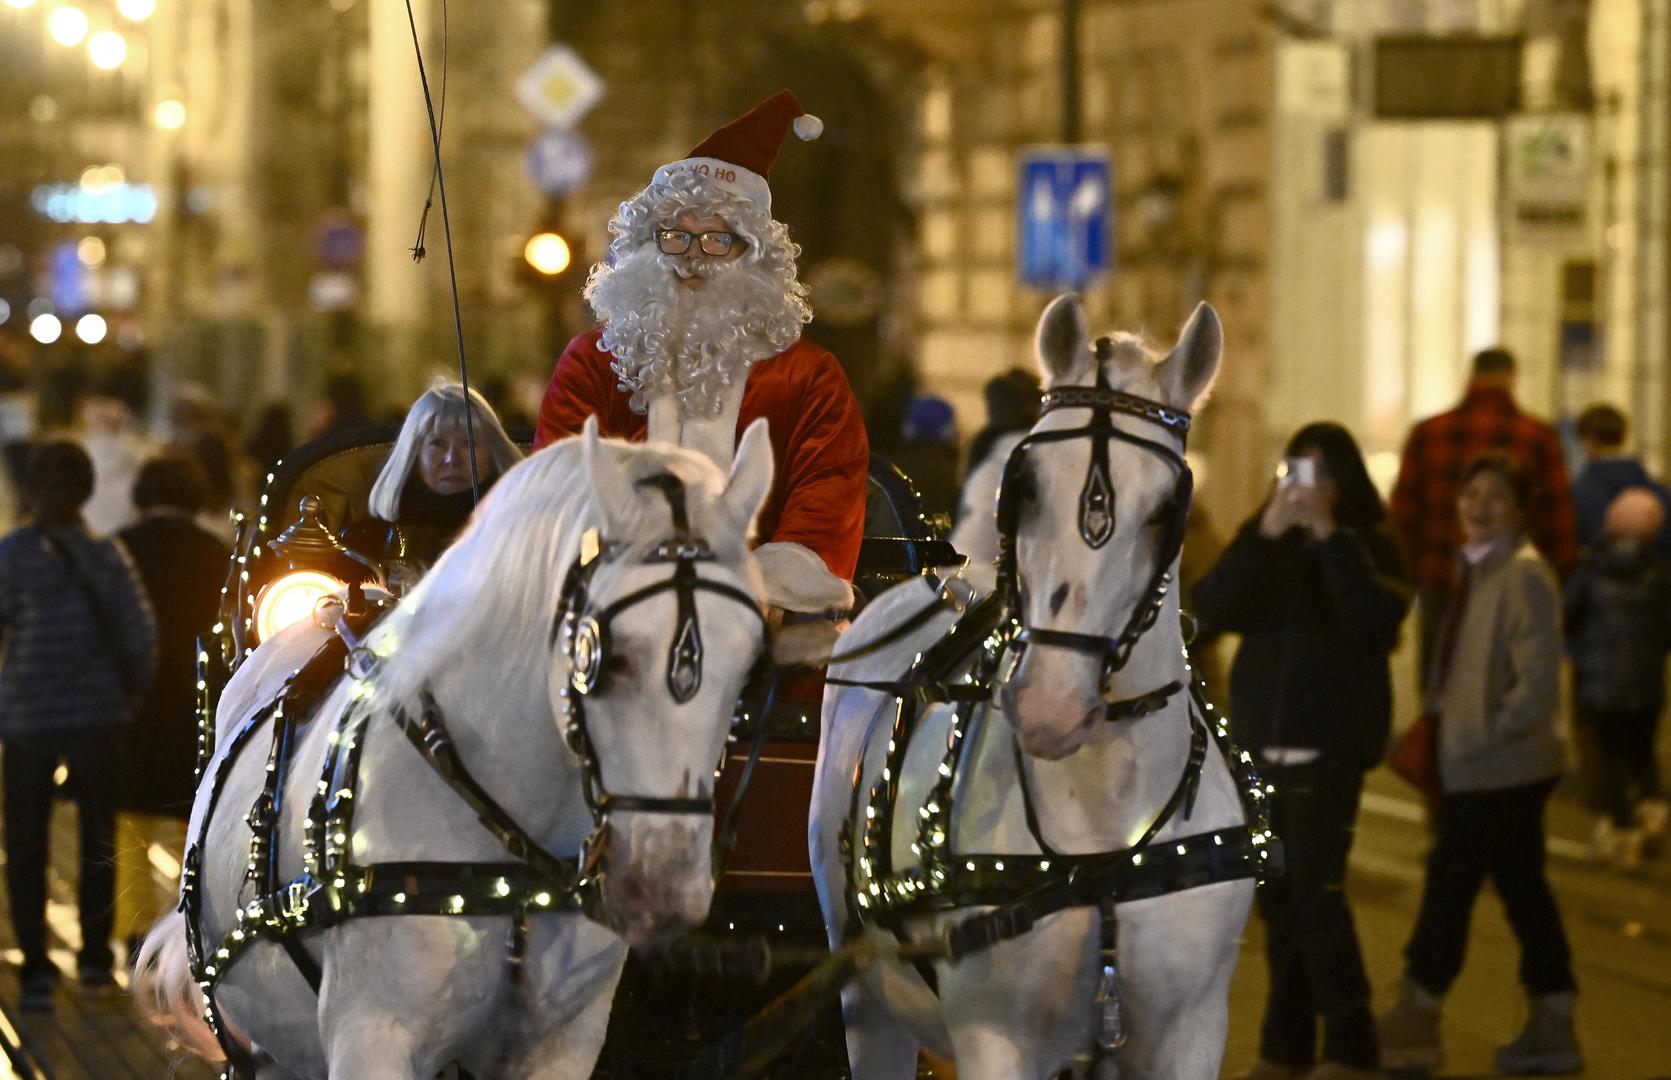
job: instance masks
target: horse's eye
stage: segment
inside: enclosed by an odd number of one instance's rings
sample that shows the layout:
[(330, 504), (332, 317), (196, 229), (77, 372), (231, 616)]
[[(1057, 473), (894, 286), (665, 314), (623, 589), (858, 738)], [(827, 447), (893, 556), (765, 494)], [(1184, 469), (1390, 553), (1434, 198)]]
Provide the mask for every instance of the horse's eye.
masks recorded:
[(606, 669), (612, 678), (631, 678), (633, 671), (632, 661), (627, 657), (619, 654), (612, 654), (606, 664)]

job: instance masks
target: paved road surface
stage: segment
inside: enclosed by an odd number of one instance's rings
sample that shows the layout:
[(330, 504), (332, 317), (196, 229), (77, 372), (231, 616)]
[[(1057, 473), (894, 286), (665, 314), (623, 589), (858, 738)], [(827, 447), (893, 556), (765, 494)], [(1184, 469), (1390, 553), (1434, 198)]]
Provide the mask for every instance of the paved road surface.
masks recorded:
[[(1624, 876), (1592, 864), (1583, 857), (1591, 820), (1565, 795), (1552, 804), (1550, 873), (1571, 940), (1579, 985), (1579, 1033), (1589, 1080), (1654, 1080), (1671, 1077), (1671, 860), (1661, 857), (1642, 875)], [(1382, 771), (1372, 774), (1357, 835), (1348, 889), (1379, 1010), (1390, 1004), (1402, 967), (1402, 948), (1415, 917), (1427, 840), (1421, 808), (1397, 779)], [(1445, 1078), (1492, 1077), (1492, 1051), (1519, 1030), (1524, 1007), (1516, 979), (1517, 947), (1494, 894), (1487, 889), (1477, 907), (1466, 967), (1448, 999), (1444, 1018)], [(1261, 927), (1256, 916), (1250, 923), (1231, 997), (1232, 1022), (1224, 1075), (1234, 1077), (1254, 1060), (1265, 988)]]

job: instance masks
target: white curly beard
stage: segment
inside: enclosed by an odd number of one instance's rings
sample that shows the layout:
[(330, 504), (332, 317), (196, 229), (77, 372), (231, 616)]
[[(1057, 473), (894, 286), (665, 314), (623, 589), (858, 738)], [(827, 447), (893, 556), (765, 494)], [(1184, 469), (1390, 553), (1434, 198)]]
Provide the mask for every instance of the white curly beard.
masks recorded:
[[(714, 418), (723, 410), (727, 389), (746, 380), (752, 363), (778, 355), (796, 341), (811, 316), (804, 286), (797, 281), (795, 261), (799, 251), (784, 227), (754, 205), (724, 194), (703, 177), (686, 172), (650, 186), (622, 204), (610, 227), (612, 237), (608, 259), (593, 268), (584, 295), (605, 325), (600, 343), (611, 355), (620, 388), (630, 392), (632, 409), (647, 414), (651, 396), (672, 395), (687, 418)], [(750, 245), (741, 256), (728, 260), (686, 259), (661, 254), (654, 244), (653, 231), (688, 210), (702, 217), (720, 216)], [(705, 280), (695, 285), (682, 283), (679, 271), (692, 268)]]
[(719, 411), (726, 387), (746, 378), (752, 363), (781, 353), (801, 335), (801, 314), (772, 273), (741, 260), (699, 262), (701, 284), (684, 284), (674, 266), (680, 261), (648, 245), (632, 253), (595, 278), (589, 297), (594, 309), (606, 322), (600, 343), (611, 353), (621, 388), (631, 392), (634, 411), (645, 413), (650, 393), (673, 393), (687, 416), (713, 416)]

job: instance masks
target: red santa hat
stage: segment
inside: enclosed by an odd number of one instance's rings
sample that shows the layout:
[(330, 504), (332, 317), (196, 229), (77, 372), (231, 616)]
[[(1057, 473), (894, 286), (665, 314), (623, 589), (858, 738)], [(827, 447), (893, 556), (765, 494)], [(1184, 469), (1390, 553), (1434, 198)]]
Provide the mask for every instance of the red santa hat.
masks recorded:
[(684, 158), (659, 167), (651, 183), (661, 182), (680, 172), (691, 171), (704, 175), (725, 192), (757, 204), (762, 211), (770, 214), (771, 194), (767, 178), (782, 143), (790, 129), (802, 140), (815, 140), (823, 131), (823, 121), (804, 111), (791, 91), (783, 90), (762, 102), (745, 114), (711, 133)]

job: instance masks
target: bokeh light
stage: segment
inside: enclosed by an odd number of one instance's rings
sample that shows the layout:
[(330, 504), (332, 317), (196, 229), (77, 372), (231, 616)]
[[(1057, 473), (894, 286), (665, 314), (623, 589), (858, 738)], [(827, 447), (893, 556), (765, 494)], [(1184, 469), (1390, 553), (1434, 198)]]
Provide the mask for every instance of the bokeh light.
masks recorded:
[(153, 114), (154, 121), (158, 127), (167, 130), (177, 130), (184, 126), (186, 119), (186, 108), (181, 101), (174, 99), (167, 99), (157, 104)]
[(38, 342), (42, 344), (51, 344), (55, 342), (61, 337), (63, 328), (61, 322), (54, 314), (44, 313), (35, 317), (30, 323), (30, 334)]
[(53, 11), (48, 19), (48, 31), (55, 42), (67, 47), (79, 46), (86, 38), (90, 27), (87, 15), (77, 7), (63, 6)]
[(569, 244), (559, 235), (549, 232), (542, 232), (531, 237), (525, 245), (523, 254), (529, 265), (539, 273), (550, 276), (563, 272), (570, 264), (572, 256)]
[(121, 66), (127, 55), (128, 48), (125, 40), (120, 33), (113, 31), (102, 31), (93, 35), (88, 42), (88, 53), (94, 65), (104, 70), (113, 70)]
[(102, 316), (95, 314), (87, 314), (80, 317), (75, 324), (75, 334), (83, 342), (89, 345), (95, 345), (101, 343), (105, 338), (108, 332), (108, 326), (106, 321)]
[(99, 236), (86, 236), (79, 241), (76, 248), (79, 261), (85, 266), (91, 268), (100, 266), (105, 261), (107, 254), (106, 244)]
[(80, 179), (80, 186), (90, 192), (95, 192), (125, 183), (126, 177), (125, 172), (119, 165), (108, 164), (97, 166), (91, 166), (83, 170)]
[(10, 7), (15, 9), (22, 10), (34, 6), (36, 0), (4, 0), (5, 4)]
[(122, 16), (132, 21), (139, 22), (147, 19), (154, 13), (156, 6), (155, 0), (117, 0), (117, 8)]
[(11, 308), (9, 303), (0, 297), (0, 326), (8, 322), (11, 314)]

